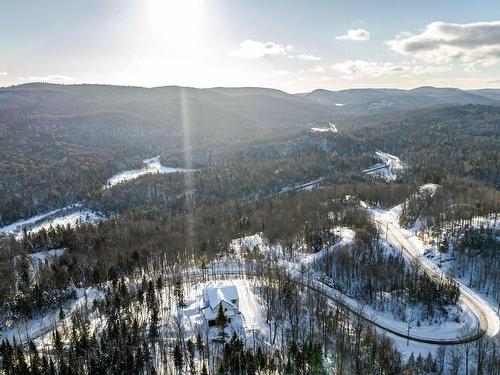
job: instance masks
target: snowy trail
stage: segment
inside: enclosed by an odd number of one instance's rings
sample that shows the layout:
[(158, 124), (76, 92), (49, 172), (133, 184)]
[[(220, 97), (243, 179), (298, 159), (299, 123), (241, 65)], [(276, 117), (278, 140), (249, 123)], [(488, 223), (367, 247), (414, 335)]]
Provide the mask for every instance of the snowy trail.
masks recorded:
[(83, 207), (81, 203), (75, 203), (75, 204), (34, 216), (28, 219), (24, 219), (11, 224), (4, 227), (0, 228), (0, 236), (6, 235), (4, 236), (12, 235), (18, 240), (22, 238), (24, 234), (24, 229), (28, 233), (35, 234), (43, 229), (47, 230), (51, 227), (63, 226), (64, 227), (68, 226), (73, 227), (78, 224), (85, 223), (95, 224), (106, 219), (102, 214)]
[(160, 156), (158, 156), (151, 158), (143, 160), (145, 167), (139, 169), (127, 170), (116, 174), (107, 180), (106, 184), (103, 186), (103, 190), (108, 189), (118, 184), (132, 180), (144, 175), (149, 174), (162, 174), (179, 173), (192, 172), (195, 170), (189, 169), (169, 167), (163, 166), (160, 162)]
[[(375, 210), (370, 210), (373, 218), (383, 233), (387, 233), (387, 238), (392, 244), (401, 249), (408, 258), (435, 280), (440, 280), (444, 275), (443, 271), (438, 268), (434, 263), (425, 258), (419, 258), (424, 251), (424, 247), (417, 237), (412, 235), (412, 233), (400, 227), (398, 221), (401, 206), (397, 206), (390, 210), (383, 212)], [(455, 280), (459, 286), (461, 294), (460, 300), (464, 304), (478, 317), (481, 325), (481, 330), (491, 337), (496, 336), (500, 330), (500, 319), (488, 302), (458, 280)]]
[(0, 228), (0, 235), (4, 235), (15, 234), (21, 231), (25, 227), (32, 225), (41, 221), (42, 220), (55, 215), (66, 210), (77, 208), (81, 208), (81, 204), (77, 203), (77, 204), (72, 205), (58, 209), (53, 210), (42, 214), (37, 215), (27, 219), (23, 219), (15, 222), (4, 227)]

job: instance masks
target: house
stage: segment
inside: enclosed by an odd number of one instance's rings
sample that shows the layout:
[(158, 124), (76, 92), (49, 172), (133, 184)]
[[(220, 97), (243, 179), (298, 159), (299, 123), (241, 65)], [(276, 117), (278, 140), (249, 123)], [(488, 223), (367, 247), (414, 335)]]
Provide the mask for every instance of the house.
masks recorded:
[(225, 286), (223, 287), (208, 287), (203, 292), (203, 303), (202, 312), (209, 326), (214, 326), (217, 315), (219, 309), (219, 305), (221, 305), (229, 323), (236, 314), (239, 314), (239, 298), (237, 290), (235, 286)]

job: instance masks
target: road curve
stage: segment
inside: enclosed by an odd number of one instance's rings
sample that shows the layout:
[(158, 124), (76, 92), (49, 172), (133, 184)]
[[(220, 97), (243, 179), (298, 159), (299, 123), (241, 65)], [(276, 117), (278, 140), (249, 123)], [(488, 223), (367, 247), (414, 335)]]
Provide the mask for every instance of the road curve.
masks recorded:
[[(419, 336), (396, 329), (367, 315), (362, 309), (357, 309), (344, 301), (333, 288), (319, 280), (315, 279), (301, 280), (294, 276), (291, 280), (295, 283), (312, 290), (326, 297), (329, 301), (334, 302), (347, 310), (353, 315), (378, 328), (389, 333), (412, 341), (437, 345), (455, 345), (467, 343), (475, 341), (484, 335), (485, 331), (481, 329), (470, 333), (463, 337), (439, 339)], [(230, 277), (259, 277), (263, 275), (262, 269), (259, 271), (240, 263), (224, 263), (219, 267), (215, 266), (210, 269), (192, 269), (179, 275), (172, 277), (192, 281), (208, 281), (215, 278)]]
[[(400, 230), (393, 222), (389, 222), (379, 218), (378, 219), (375, 214), (374, 219), (382, 231), (387, 234), (388, 240), (399, 247), (407, 257), (415, 263), (418, 267), (429, 275), (434, 281), (440, 281), (443, 276), (448, 277), (436, 266), (428, 262), (424, 262), (418, 257), (418, 252), (408, 239), (402, 234)], [(471, 309), (472, 312), (478, 317), (480, 324), (480, 332), (485, 333), (491, 337), (497, 335), (500, 329), (500, 323), (498, 315), (493, 311), (485, 301), (471, 290), (460, 282), (455, 280), (458, 284), (460, 289), (460, 300)]]

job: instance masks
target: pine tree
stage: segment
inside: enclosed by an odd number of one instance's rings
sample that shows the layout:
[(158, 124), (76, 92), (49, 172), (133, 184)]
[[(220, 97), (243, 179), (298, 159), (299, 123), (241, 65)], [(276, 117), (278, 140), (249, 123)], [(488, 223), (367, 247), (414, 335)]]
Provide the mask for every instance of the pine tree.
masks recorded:
[(173, 353), (174, 365), (179, 373), (179, 374), (182, 373), (182, 369), (184, 364), (184, 360), (183, 357), (182, 352), (178, 344), (176, 344), (173, 350)]
[(184, 294), (182, 283), (180, 280), (179, 280), (175, 282), (174, 289), (174, 295), (176, 298), (178, 307), (185, 307)]
[(220, 328), (221, 332), (222, 341), (224, 342), (225, 340), (225, 333), (224, 329), (227, 323), (228, 322), (223, 310), (222, 303), (220, 303), (215, 321), (216, 325)]
[(194, 363), (195, 351), (195, 346), (191, 339), (188, 339), (187, 344), (187, 349), (189, 357), (189, 367), (191, 375), (195, 375), (196, 374), (195, 361)]

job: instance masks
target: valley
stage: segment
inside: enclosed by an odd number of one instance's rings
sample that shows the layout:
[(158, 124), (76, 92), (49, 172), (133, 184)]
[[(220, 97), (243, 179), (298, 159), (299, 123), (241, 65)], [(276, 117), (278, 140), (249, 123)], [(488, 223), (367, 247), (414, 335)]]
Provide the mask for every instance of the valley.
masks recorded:
[[(354, 92), (335, 94), (335, 104), (328, 104), (312, 95), (294, 95), (263, 89), (126, 88), (30, 85), (6, 90), (12, 97), (4, 106), (16, 107), (20, 95), (28, 95), (49, 111), (50, 97), (62, 91), (80, 105), (78, 114), (61, 113), (49, 121), (31, 117), (29, 109), (16, 123), (8, 121), (8, 111), (0, 111), (0, 117), (9, 124), (8, 142), (15, 140), (15, 133), (35, 128), (40, 138), (57, 136), (61, 153), (72, 152), (72, 158), (54, 159), (39, 151), (47, 169), (32, 171), (30, 158), (20, 158), (10, 142), (2, 162), (17, 169), (16, 176), (4, 172), (0, 236), (0, 354), (22, 364), (18, 353), (32, 353), (28, 363), (39, 357), (62, 368), (72, 361), (97, 374), (110, 357), (120, 370), (127, 365), (118, 356), (125, 349), (131, 359), (159, 373), (235, 371), (235, 363), (267, 373), (276, 367), (307, 368), (310, 374), (333, 373), (354, 365), (359, 373), (371, 373), (363, 368), (375, 367), (382, 373), (401, 373), (417, 366), (427, 373), (452, 371), (452, 358), (467, 356), (467, 366), (495, 369), (499, 333), (498, 222), (498, 175), (493, 164), (478, 164), (496, 153), (500, 112), (496, 105), (472, 104), (419, 108), (403, 113), (387, 111), (368, 120), (358, 106), (367, 104), (366, 111), (384, 111), (362, 96), (354, 105)], [(153, 127), (149, 103), (159, 100), (186, 101), (191, 118)], [(228, 118), (206, 109), (220, 102), (223, 109), (240, 107)], [(175, 109), (162, 107), (155, 116), (175, 119)], [(207, 292), (220, 295), (212, 307), (206, 299)], [(126, 102), (134, 113), (115, 113)], [(150, 94), (149, 102), (133, 101)], [(294, 115), (285, 111), (293, 105)]]

